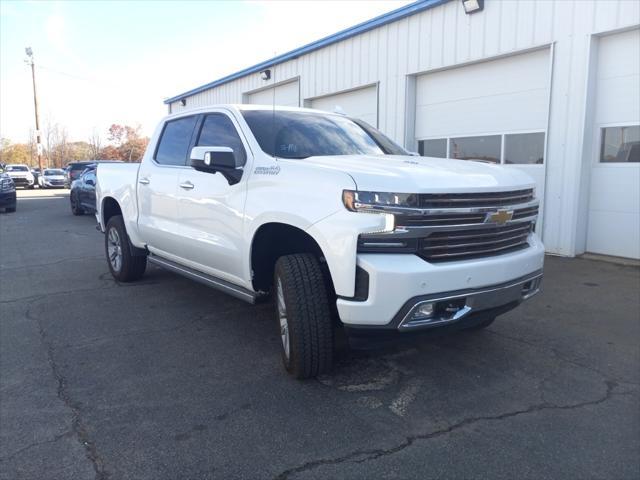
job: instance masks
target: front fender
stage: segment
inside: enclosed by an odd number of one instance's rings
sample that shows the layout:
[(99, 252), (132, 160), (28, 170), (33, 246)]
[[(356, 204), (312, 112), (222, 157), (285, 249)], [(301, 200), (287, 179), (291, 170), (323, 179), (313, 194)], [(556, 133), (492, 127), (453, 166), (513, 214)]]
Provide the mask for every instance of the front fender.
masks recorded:
[(358, 236), (362, 233), (382, 230), (385, 225), (385, 219), (383, 215), (367, 213), (360, 213), (350, 212), (343, 208), (337, 212), (311, 225), (306, 231), (320, 246), (327, 262), (337, 296), (353, 297), (355, 293), (355, 282)]

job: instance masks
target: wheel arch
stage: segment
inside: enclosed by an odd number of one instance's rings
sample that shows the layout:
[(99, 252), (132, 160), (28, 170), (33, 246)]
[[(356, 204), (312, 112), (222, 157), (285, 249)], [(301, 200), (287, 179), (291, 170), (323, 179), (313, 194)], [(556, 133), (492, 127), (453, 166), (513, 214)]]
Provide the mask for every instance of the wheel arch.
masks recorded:
[[(264, 223), (257, 228), (252, 236), (249, 256), (252, 282), (253, 287), (255, 291), (269, 291), (272, 285), (275, 263), (281, 256), (294, 254), (309, 253), (317, 257), (326, 268), (325, 256), (319, 242), (303, 229), (297, 226), (287, 223), (272, 221)], [(327, 278), (331, 279), (330, 273), (327, 268)]]
[(103, 198), (101, 204), (101, 215), (102, 225), (106, 227), (106, 225), (110, 218), (116, 215), (122, 215), (122, 209), (120, 205), (116, 199), (110, 196), (106, 196), (108, 197)]

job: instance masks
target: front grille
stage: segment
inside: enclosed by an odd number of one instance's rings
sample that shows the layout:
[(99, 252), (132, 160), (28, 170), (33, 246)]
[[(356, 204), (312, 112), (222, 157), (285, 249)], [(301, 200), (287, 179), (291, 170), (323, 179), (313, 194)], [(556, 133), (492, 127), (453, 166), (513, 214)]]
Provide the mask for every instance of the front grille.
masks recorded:
[[(487, 213), (457, 213), (453, 210), (451, 213), (430, 215), (427, 211), (424, 215), (396, 215), (396, 224), (403, 227), (422, 226), (468, 225), (485, 223)], [(535, 217), (538, 213), (538, 205), (535, 205), (522, 208), (513, 209), (513, 219), (521, 219), (529, 217)]]
[(527, 238), (533, 230), (534, 222), (522, 222), (504, 226), (488, 226), (484, 228), (478, 228), (432, 233), (420, 241), (418, 255), (431, 262), (461, 260), (506, 253), (528, 247)]
[(419, 208), (471, 208), (487, 206), (494, 207), (521, 204), (529, 202), (534, 199), (534, 193), (533, 188), (513, 191), (505, 192), (462, 193), (456, 194), (418, 194)]
[(358, 242), (358, 251), (364, 253), (413, 253), (432, 263), (473, 259), (504, 254), (529, 247), (528, 240), (535, 227), (539, 209), (538, 203), (533, 196), (533, 189), (522, 189), (517, 191), (455, 194), (420, 194), (415, 196), (419, 198), (420, 207), (403, 207), (395, 210), (396, 230), (390, 233), (361, 235)]

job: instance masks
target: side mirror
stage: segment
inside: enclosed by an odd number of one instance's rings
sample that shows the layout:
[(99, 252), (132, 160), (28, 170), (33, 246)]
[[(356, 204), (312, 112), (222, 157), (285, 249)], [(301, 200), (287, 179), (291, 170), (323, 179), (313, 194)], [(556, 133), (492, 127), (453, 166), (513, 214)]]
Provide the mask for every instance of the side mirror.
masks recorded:
[(215, 172), (235, 169), (240, 167), (237, 161), (234, 151), (230, 147), (208, 146), (200, 146), (192, 148), (190, 159), (190, 163), (193, 168), (199, 171), (208, 172)]
[(231, 186), (239, 182), (242, 176), (242, 165), (239, 161), (232, 148), (215, 146), (199, 146), (192, 149), (190, 159), (190, 164), (195, 170), (207, 173), (213, 173), (220, 172), (227, 180)]

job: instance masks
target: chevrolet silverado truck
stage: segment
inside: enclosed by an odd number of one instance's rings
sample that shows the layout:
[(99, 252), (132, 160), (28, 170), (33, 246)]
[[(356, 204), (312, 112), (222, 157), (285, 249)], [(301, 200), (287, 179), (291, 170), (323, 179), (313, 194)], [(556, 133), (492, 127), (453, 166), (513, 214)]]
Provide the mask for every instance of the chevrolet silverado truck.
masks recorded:
[(139, 280), (149, 262), (228, 293), (250, 303), (271, 299), (281, 342), (281, 355), (286, 370), (298, 379), (316, 376), (331, 369), (336, 334), (357, 338), (363, 335), (389, 334), (398, 338), (431, 328), (482, 328), (539, 291), (542, 275), (544, 248), (535, 231), (539, 205), (531, 178), (519, 170), (481, 162), (414, 156), (366, 123), (348, 116), (300, 108), (261, 107), (253, 105), (220, 105), (180, 112), (161, 120), (140, 164), (99, 164), (97, 171), (97, 221), (105, 239), (104, 246), (110, 272), (119, 283)]

